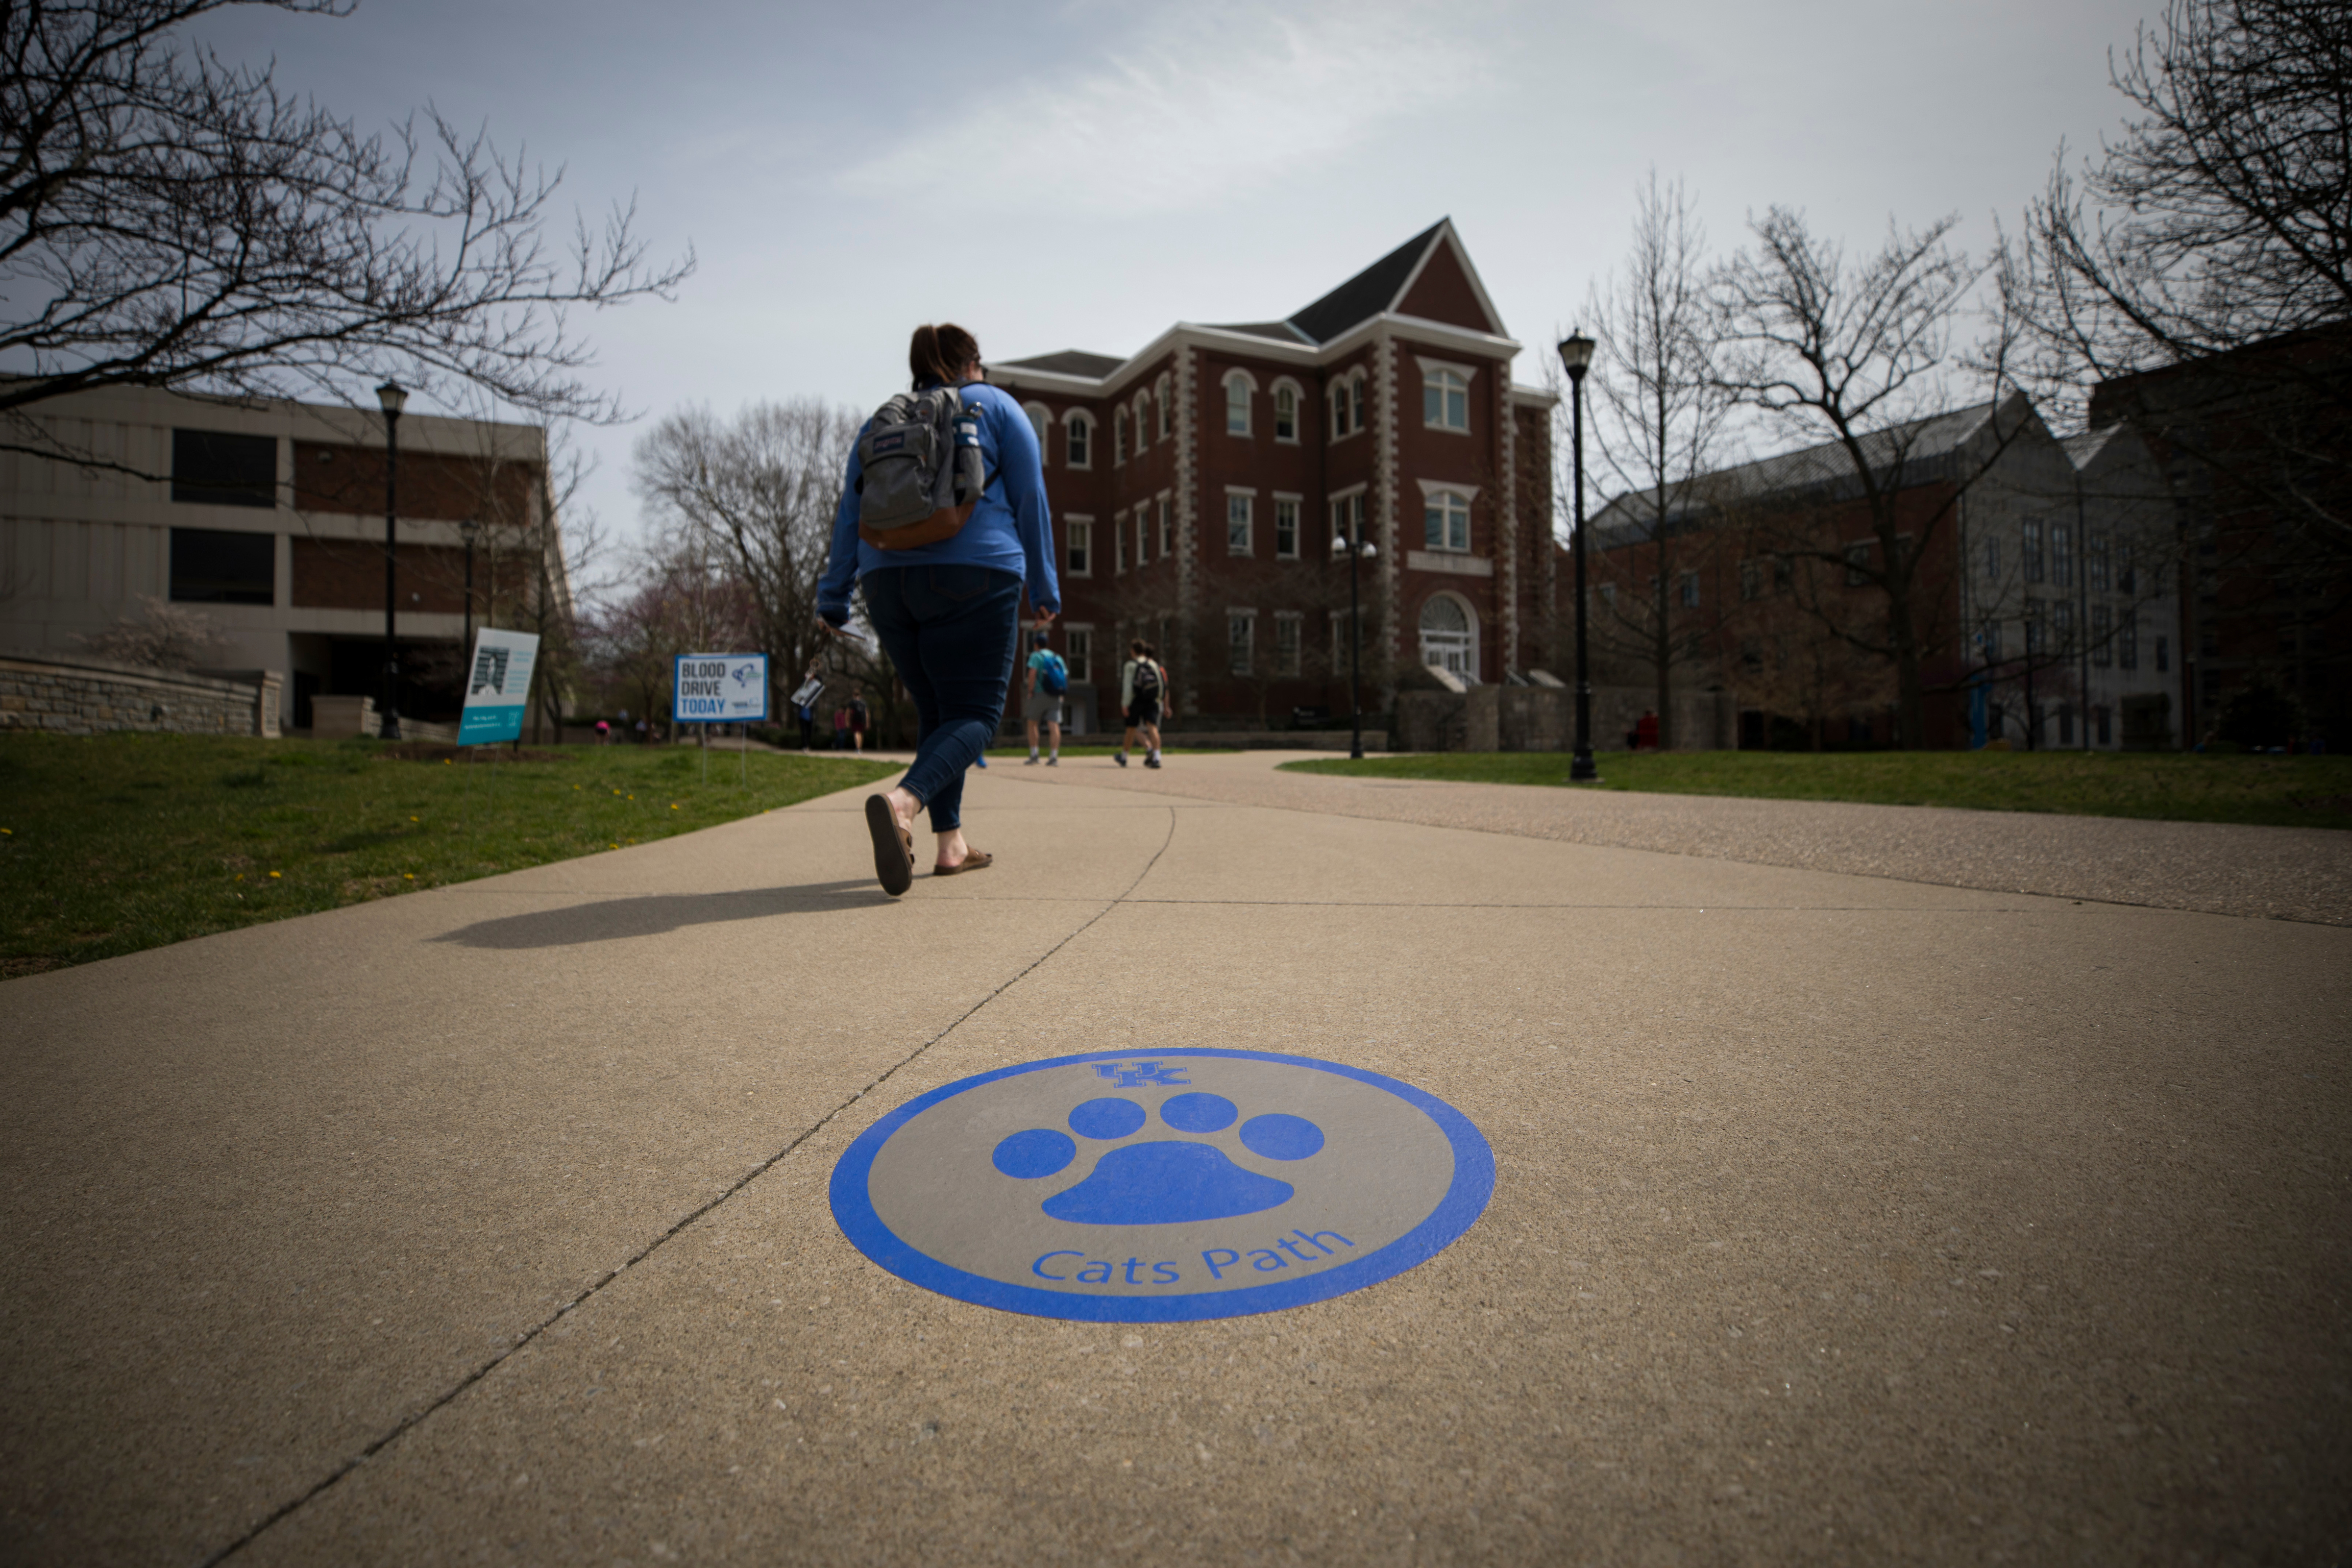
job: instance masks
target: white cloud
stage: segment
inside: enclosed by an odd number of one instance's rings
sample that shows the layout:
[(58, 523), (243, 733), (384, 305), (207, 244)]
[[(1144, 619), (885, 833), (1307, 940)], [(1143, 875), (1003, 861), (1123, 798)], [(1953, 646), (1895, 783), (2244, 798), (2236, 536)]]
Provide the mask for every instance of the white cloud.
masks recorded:
[(1141, 215), (1216, 205), (1347, 153), (1390, 123), (1462, 97), (1483, 75), (1482, 51), (1464, 31), (1432, 25), (1428, 8), (1356, 4), (1297, 7), (1279, 16), (1262, 7), (1162, 10), (1151, 31), (1072, 76), (1020, 87), (911, 127), (902, 142), (842, 177), (845, 192), (1005, 211)]

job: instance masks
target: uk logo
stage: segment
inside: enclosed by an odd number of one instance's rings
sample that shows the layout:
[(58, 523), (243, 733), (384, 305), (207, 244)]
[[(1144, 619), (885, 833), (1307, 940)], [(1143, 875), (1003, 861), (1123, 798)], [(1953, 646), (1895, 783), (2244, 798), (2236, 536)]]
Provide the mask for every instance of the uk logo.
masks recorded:
[(1167, 1066), (1158, 1061), (1145, 1061), (1128, 1064), (1103, 1064), (1095, 1068), (1097, 1075), (1121, 1088), (1133, 1089), (1153, 1084), (1184, 1085), (1189, 1083), (1182, 1068)]

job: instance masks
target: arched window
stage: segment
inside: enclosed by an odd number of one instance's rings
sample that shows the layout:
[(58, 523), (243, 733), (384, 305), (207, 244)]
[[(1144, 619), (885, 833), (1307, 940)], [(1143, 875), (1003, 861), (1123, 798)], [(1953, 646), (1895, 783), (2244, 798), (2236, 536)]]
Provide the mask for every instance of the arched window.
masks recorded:
[(1329, 436), (1335, 441), (1348, 434), (1347, 418), (1347, 389), (1343, 381), (1332, 384), (1328, 391), (1329, 415)]
[(1443, 668), (1473, 684), (1477, 681), (1476, 634), (1470, 612), (1459, 599), (1443, 593), (1427, 601), (1421, 614), (1419, 630), (1423, 661), (1427, 666)]
[(1134, 405), (1134, 442), (1136, 453), (1139, 456), (1150, 443), (1150, 415), (1151, 397), (1149, 390), (1139, 390)]
[(1295, 384), (1284, 380), (1276, 382), (1273, 392), (1274, 438), (1281, 442), (1296, 442), (1298, 438), (1299, 390)]
[(1349, 428), (1351, 432), (1360, 432), (1365, 428), (1365, 375), (1360, 370), (1349, 379)]
[(1169, 377), (1162, 375), (1156, 385), (1155, 408), (1157, 416), (1156, 439), (1164, 440), (1170, 438), (1172, 424)]
[(1425, 426), (1465, 433), (1469, 428), (1467, 381), (1460, 373), (1450, 368), (1438, 367), (1426, 370), (1423, 382)]
[(1129, 422), (1127, 411), (1123, 407), (1114, 412), (1114, 465), (1125, 463), (1129, 452)]
[(1246, 436), (1251, 433), (1251, 407), (1253, 388), (1251, 381), (1243, 372), (1235, 371), (1228, 374), (1223, 383), (1226, 395), (1226, 431), (1232, 435)]
[(1430, 492), (1425, 500), (1425, 542), (1428, 549), (1434, 551), (1466, 552), (1470, 549), (1470, 511), (1467, 498), (1454, 490), (1440, 489)]
[(1034, 431), (1038, 444), (1041, 465), (1049, 461), (1049, 449), (1047, 433), (1050, 417), (1049, 410), (1042, 404), (1031, 403), (1024, 405), (1024, 411)]
[(1066, 462), (1073, 469), (1090, 468), (1092, 418), (1082, 411), (1072, 410), (1066, 419)]

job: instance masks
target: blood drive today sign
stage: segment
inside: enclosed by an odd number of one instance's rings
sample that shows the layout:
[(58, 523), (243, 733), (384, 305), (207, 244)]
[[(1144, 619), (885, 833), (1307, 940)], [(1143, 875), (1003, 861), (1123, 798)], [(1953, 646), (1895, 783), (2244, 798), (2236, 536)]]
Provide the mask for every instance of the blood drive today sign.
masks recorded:
[(835, 1165), (829, 1195), (840, 1229), (870, 1260), (906, 1280), (963, 1301), (1037, 1316), (1097, 1321), (1194, 1321), (1263, 1312), (1328, 1299), (1382, 1281), (1437, 1254), (1470, 1227), (1491, 1197), (1496, 1173), (1490, 1146), (1465, 1115), (1426, 1091), (1381, 1074), (1317, 1058), (1236, 1049), (1185, 1048), (1152, 1053), (1092, 1053), (1014, 1066), (947, 1084), (891, 1112), (856, 1139)]
[(768, 718), (768, 659), (766, 654), (697, 654), (677, 657), (675, 663), (673, 715), (679, 722), (758, 722)]

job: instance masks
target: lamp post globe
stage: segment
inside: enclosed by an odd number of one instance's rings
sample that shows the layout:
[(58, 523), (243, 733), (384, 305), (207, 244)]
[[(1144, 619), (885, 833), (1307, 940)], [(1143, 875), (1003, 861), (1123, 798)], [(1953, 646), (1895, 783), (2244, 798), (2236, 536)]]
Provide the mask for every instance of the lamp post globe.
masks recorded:
[(1582, 385), (1596, 348), (1595, 340), (1577, 330), (1558, 343), (1559, 358), (1571, 384), (1573, 554), (1575, 606), (1575, 732), (1570, 782), (1597, 782), (1598, 777), (1591, 743), (1591, 691), (1588, 652), (1587, 602), (1587, 550), (1582, 439)]

